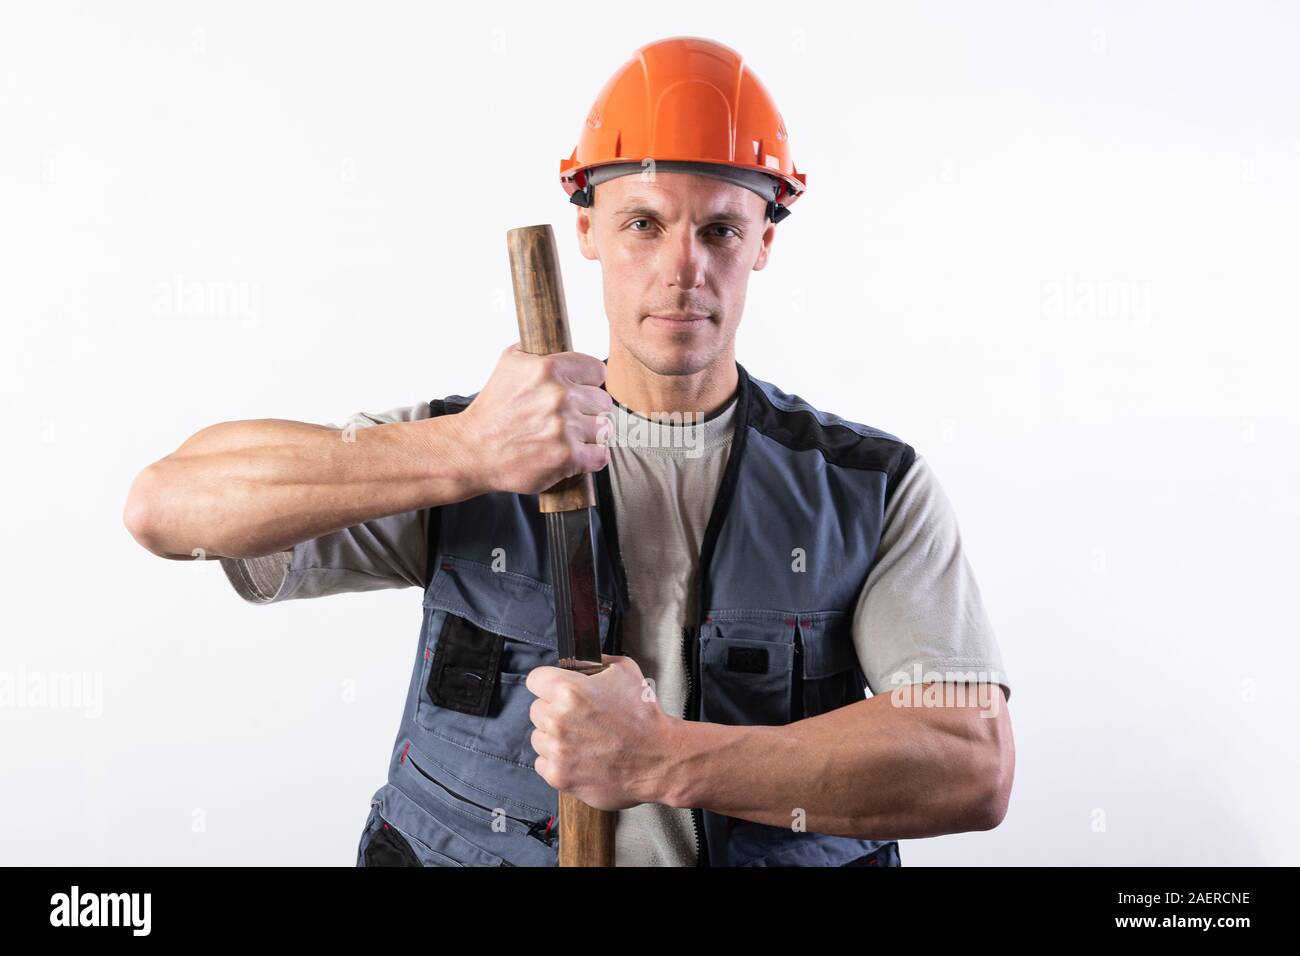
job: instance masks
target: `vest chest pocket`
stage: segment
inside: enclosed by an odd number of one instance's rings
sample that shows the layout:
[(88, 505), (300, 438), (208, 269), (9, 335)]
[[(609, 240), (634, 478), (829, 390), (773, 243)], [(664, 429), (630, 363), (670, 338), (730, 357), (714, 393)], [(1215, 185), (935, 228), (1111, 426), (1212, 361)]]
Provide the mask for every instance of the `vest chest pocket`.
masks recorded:
[[(417, 668), (418, 687), (413, 688), (415, 725), (430, 734), (470, 750), (531, 769), (537, 757), (530, 743), (532, 727), (528, 712), (535, 697), (524, 684), (528, 674), (534, 667), (557, 664), (554, 613), (550, 586), (523, 575), (492, 571), (489, 567), (461, 559), (444, 557), (425, 594), (421, 668)], [(607, 603), (600, 602), (600, 632), (603, 643), (608, 633), (610, 613)]]
[(753, 611), (712, 613), (699, 630), (699, 647), (701, 680), (700, 717), (701, 721), (733, 725), (782, 725), (790, 721), (793, 690), (794, 626), (781, 612)]
[(792, 721), (818, 715), (865, 698), (865, 678), (862, 674), (852, 632), (852, 614), (840, 611), (823, 611), (798, 615), (796, 627), (796, 669), (799, 675), (794, 700), (795, 712)]
[(737, 610), (712, 612), (700, 628), (701, 714), (702, 721), (739, 725), (783, 725), (839, 707), (864, 697), (857, 674), (858, 665), (850, 628), (850, 617), (841, 611), (823, 611), (794, 614), (778, 611)]

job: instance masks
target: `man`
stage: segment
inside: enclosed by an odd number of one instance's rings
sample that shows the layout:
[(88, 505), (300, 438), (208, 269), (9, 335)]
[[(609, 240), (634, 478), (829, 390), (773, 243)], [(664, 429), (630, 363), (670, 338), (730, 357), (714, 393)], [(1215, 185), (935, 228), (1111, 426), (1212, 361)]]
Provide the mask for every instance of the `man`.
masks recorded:
[[(375, 795), (357, 852), (360, 865), (554, 865), (556, 790), (617, 813), (616, 865), (899, 865), (897, 839), (996, 827), (1005, 814), (1015, 766), (1005, 671), (948, 501), (922, 456), (893, 435), (831, 415), (750, 375), (733, 354), (750, 272), (766, 267), (777, 226), (806, 185), (790, 159), (785, 125), (765, 89), (732, 49), (700, 38), (678, 37), (643, 46), (601, 91), (575, 154), (560, 165), (583, 254), (601, 265), (611, 335), (607, 361), (573, 352), (539, 358), (507, 347), (483, 389), (326, 426), (280, 421), (227, 422), (201, 431), (136, 479), (125, 520), (139, 542), (161, 556), (218, 555), (241, 596), (258, 603), (385, 587), (423, 587), (423, 619), (409, 694), (385, 784)], [(533, 495), (578, 472), (594, 473), (600, 499), (594, 535), (602, 644), (611, 667), (592, 677), (558, 669), (544, 530)]]

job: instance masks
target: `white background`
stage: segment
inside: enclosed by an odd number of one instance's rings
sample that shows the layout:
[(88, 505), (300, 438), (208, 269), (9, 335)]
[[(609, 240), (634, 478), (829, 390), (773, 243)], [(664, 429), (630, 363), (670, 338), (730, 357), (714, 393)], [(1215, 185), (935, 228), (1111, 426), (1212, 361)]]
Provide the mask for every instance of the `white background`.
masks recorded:
[[(478, 388), (515, 331), (504, 232), (520, 224), (555, 223), (577, 348), (607, 355), (599, 266), (580, 257), (558, 172), (602, 83), (641, 44), (680, 33), (707, 36), (740, 50), (779, 102), (808, 191), (779, 229), (769, 269), (752, 276), (737, 356), (751, 372), (828, 410), (897, 433), (928, 458), (951, 499), (1011, 676), (1018, 763), (1010, 814), (996, 831), (903, 842), (904, 864), (1300, 864), (1295, 706), (1299, 400), (1296, 376), (1298, 166), (1296, 8), (1286, 3), (599, 4), (223, 4), (6, 4), (0, 20), (0, 391), (6, 404), (0, 674), (100, 674), (103, 710), (0, 707), (0, 862), (73, 864), (352, 863), (371, 794), (383, 781), (418, 637), (419, 592), (407, 589), (256, 608), (237, 599), (216, 563), (163, 562), (134, 544), (120, 518), (133, 475), (211, 422), (264, 416), (324, 422)], [(191, 282), (215, 291), (194, 309), (168, 292)]]

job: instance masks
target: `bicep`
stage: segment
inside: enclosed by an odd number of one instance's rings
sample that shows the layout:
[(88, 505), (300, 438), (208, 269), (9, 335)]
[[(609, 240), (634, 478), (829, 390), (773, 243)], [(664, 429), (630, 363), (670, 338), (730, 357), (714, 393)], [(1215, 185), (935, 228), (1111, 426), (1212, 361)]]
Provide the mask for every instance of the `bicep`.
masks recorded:
[[(376, 518), (296, 544), (294, 548), (256, 558), (220, 558), (231, 585), (243, 599), (260, 604), (343, 593), (425, 585), (429, 510), (424, 509)], [(326, 427), (343, 430), (424, 419), (431, 415), (427, 401), (378, 413), (357, 412), (340, 425), (329, 423)]]

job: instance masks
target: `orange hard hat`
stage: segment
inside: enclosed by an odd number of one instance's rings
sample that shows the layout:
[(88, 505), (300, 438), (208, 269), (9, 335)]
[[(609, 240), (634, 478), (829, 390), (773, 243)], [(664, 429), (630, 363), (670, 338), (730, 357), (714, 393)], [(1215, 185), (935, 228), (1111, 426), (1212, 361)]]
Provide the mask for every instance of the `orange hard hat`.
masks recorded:
[(736, 182), (768, 198), (767, 216), (777, 223), (790, 213), (788, 208), (806, 189), (806, 175), (797, 171), (791, 158), (786, 127), (769, 92), (734, 49), (701, 37), (677, 36), (642, 45), (603, 87), (590, 111), (573, 154), (560, 162), (561, 183), (574, 204), (590, 206), (595, 184), (616, 175), (638, 172), (652, 160), (656, 171), (688, 171)]

